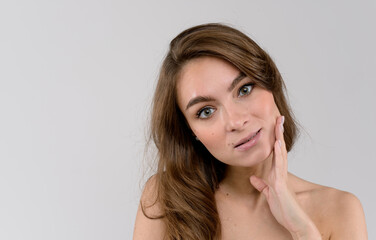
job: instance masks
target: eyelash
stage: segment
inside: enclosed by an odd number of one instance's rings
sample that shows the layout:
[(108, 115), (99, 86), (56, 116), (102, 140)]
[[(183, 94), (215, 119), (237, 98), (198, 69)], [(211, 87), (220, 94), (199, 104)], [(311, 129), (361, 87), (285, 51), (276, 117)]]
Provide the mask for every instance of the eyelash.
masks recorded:
[(199, 119), (203, 119), (202, 120), (210, 118), (211, 114), (209, 117), (205, 118), (200, 118), (201, 113), (206, 110), (209, 109), (214, 109), (212, 107), (206, 106), (202, 108), (196, 113), (196, 117)]
[[(239, 88), (238, 93), (238, 97), (242, 97), (246, 96), (250, 94), (253, 88), (254, 84), (255, 83), (248, 83), (243, 85)], [(210, 115), (209, 117), (205, 118), (200, 118), (201, 113), (207, 109), (213, 109), (212, 107), (206, 106), (202, 108), (196, 113), (196, 118), (204, 120), (209, 118), (212, 116)], [(240, 96), (241, 90), (245, 87), (251, 87), (251, 88), (247, 94)]]
[(249, 83), (245, 84), (239, 88), (238, 93), (239, 96), (241, 91), (244, 87), (249, 87), (247, 86), (251, 87), (251, 88), (247, 94), (246, 94), (242, 96), (246, 96), (250, 94), (253, 88), (254, 84), (255, 83)]

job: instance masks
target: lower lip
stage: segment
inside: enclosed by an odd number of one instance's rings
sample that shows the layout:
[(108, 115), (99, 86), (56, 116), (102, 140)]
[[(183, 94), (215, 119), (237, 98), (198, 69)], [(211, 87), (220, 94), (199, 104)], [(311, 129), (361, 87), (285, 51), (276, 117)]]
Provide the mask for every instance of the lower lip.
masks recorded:
[(241, 151), (245, 151), (253, 147), (258, 141), (261, 136), (261, 129), (256, 135), (256, 136), (249, 141), (235, 148), (236, 149)]

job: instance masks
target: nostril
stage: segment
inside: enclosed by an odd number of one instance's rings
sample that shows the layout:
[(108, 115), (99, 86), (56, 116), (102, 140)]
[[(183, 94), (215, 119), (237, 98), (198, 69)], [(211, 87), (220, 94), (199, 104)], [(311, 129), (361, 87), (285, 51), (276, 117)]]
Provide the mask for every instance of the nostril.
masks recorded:
[(243, 128), (248, 122), (248, 120), (240, 119), (242, 118), (236, 118), (238, 119), (233, 119), (229, 121), (227, 125), (229, 127), (227, 127), (229, 132), (234, 132), (238, 130)]

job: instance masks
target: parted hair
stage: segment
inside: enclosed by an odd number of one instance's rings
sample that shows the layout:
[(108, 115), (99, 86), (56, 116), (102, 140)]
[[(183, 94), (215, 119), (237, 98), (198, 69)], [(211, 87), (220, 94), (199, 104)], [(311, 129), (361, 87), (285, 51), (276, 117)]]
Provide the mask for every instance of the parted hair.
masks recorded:
[(188, 61), (204, 56), (218, 57), (229, 62), (254, 81), (256, 85), (272, 92), (276, 104), (281, 114), (285, 116), (284, 135), (287, 151), (291, 150), (297, 135), (297, 127), (285, 95), (286, 89), (282, 78), (275, 64), (269, 55), (247, 36), (238, 30), (223, 24), (212, 23), (192, 27), (182, 32), (171, 41), (168, 52), (161, 68), (153, 100), (150, 131), (150, 139), (156, 145), (158, 163), (157, 170), (153, 178), (155, 182), (154, 187), (155, 194), (154, 204), (158, 204), (161, 214), (157, 216), (149, 214), (147, 210), (151, 206), (141, 202), (142, 209), (146, 217), (153, 219), (158, 218), (164, 221), (166, 228), (165, 239), (172, 240), (189, 240), (218, 239), (221, 234), (220, 221), (215, 201), (214, 194), (226, 171), (226, 165), (214, 158), (200, 142), (196, 141), (188, 124), (177, 103), (177, 83), (182, 69)]

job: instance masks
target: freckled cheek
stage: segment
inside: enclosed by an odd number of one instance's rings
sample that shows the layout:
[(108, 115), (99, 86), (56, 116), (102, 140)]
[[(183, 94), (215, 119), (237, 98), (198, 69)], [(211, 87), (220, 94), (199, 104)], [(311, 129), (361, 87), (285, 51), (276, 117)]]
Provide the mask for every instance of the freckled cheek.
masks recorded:
[(215, 148), (216, 145), (217, 147), (220, 143), (218, 136), (213, 132), (211, 132), (204, 135), (202, 135), (200, 139), (203, 144), (208, 148)]
[(228, 149), (224, 136), (220, 135), (222, 134), (217, 134), (214, 132), (210, 132), (204, 136), (200, 136), (203, 138), (199, 140), (201, 141), (201, 142), (206, 148), (214, 157), (218, 159), (222, 159), (226, 154), (226, 150)]
[(199, 128), (201, 129), (196, 129), (193, 131), (197, 134), (196, 135), (203, 145), (208, 149), (215, 149), (221, 147), (224, 143), (223, 144), (224, 139), (219, 133), (214, 130), (205, 128)]

